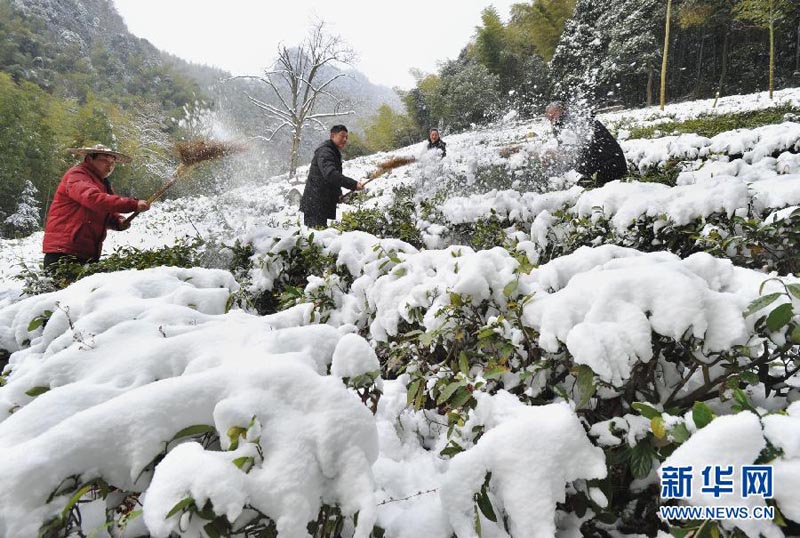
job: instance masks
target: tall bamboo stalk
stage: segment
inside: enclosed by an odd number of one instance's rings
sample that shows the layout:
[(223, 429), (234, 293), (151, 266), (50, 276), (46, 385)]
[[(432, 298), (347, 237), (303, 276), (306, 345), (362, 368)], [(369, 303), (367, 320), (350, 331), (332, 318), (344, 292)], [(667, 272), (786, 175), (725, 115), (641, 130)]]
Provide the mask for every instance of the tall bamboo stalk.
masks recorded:
[(773, 100), (774, 80), (774, 27), (775, 21), (774, 4), (774, 0), (769, 0), (769, 29), (770, 49), (769, 82), (769, 98)]
[(671, 7), (672, 0), (667, 0), (667, 6), (665, 28), (665, 37), (661, 71), (660, 105), (660, 110), (664, 110), (666, 98), (666, 78), (667, 66), (668, 50), (670, 31)]

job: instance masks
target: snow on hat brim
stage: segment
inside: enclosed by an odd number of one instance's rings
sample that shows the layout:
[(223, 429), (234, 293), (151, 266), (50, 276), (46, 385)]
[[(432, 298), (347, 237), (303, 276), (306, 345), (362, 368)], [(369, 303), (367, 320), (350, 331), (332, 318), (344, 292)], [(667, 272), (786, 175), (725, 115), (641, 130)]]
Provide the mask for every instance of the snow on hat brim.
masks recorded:
[(125, 164), (132, 161), (131, 157), (122, 153), (114, 151), (102, 144), (98, 144), (94, 146), (79, 148), (69, 148), (66, 150), (74, 155), (84, 156), (97, 153), (102, 154), (111, 155), (115, 157), (117, 162)]

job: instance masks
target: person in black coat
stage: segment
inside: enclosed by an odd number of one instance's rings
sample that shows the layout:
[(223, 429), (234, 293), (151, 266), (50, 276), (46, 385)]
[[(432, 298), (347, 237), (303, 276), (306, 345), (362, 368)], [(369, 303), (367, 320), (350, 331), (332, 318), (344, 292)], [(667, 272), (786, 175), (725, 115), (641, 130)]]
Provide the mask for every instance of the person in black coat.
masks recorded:
[(446, 144), (440, 137), (439, 132), (437, 128), (431, 128), (429, 132), (428, 143), (427, 150), (436, 149), (441, 152), (441, 157), (446, 157)]
[[(628, 173), (627, 163), (622, 150), (619, 144), (602, 123), (592, 117), (591, 122), (591, 136), (585, 136), (586, 141), (580, 149), (575, 168), (581, 175), (592, 179), (595, 187), (599, 187), (611, 181), (620, 179)], [(553, 125), (557, 133), (570, 121), (569, 115), (564, 105), (559, 102), (553, 102), (546, 108), (545, 116)]]
[(342, 165), (341, 150), (346, 146), (348, 139), (348, 129), (343, 125), (334, 125), (330, 131), (330, 139), (326, 141), (316, 149), (312, 160), (300, 205), (300, 209), (304, 214), (304, 225), (311, 227), (326, 227), (328, 219), (336, 219), (336, 208), (341, 194), (341, 188), (346, 188), (352, 190), (363, 190), (363, 184), (342, 174)]

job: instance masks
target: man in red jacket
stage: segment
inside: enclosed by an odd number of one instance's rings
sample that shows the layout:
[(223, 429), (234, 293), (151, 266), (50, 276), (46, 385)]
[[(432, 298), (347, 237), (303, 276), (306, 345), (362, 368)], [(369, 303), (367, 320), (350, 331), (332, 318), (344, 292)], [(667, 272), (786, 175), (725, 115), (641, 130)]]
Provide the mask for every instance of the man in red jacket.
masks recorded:
[(107, 178), (111, 175), (117, 162), (128, 163), (132, 159), (126, 155), (113, 151), (101, 143), (92, 147), (68, 149), (72, 154), (84, 156), (83, 162), (69, 169), (60, 181), (47, 215), (43, 245), (45, 269), (63, 258), (82, 264), (99, 260), (107, 229), (124, 230), (130, 226), (119, 213), (146, 212), (150, 207), (147, 201), (115, 195)]

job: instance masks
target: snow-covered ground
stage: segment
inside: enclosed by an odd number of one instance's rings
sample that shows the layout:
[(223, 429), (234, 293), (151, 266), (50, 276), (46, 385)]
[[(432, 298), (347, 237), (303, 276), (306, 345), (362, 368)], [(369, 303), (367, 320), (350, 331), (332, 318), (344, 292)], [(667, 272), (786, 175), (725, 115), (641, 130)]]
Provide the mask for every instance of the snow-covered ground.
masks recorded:
[[(34, 537), (43, 523), (69, 514), (76, 491), (98, 479), (118, 490), (107, 499), (81, 504), (84, 533), (104, 526), (105, 512), (132, 497), (144, 511), (124, 529), (125, 536), (201, 535), (208, 520), (198, 516), (208, 502), (238, 530), (260, 514), (272, 520), (281, 536), (304, 536), (323, 505), (340, 507), (347, 536), (369, 537), (375, 523), (391, 538), (476, 536), (476, 520), (484, 537), (580, 536), (580, 524), (610, 503), (598, 484), (609, 473), (604, 447), (638, 443), (650, 436), (674, 440), (680, 427), (688, 436), (663, 465), (752, 464), (768, 443), (782, 451), (774, 458), (775, 502), (785, 518), (800, 522), (800, 377), (790, 377), (781, 396), (748, 390), (754, 409), (719, 417), (701, 430), (695, 415), (671, 416), (663, 405), (647, 420), (626, 408), (610, 424), (576, 413), (576, 399), (557, 398), (546, 405), (528, 405), (550, 388), (546, 370), (533, 365), (521, 375), (505, 365), (497, 375), (467, 367), (458, 373), (436, 370), (426, 381), (428, 390), (447, 374), (458, 380), (442, 390), (474, 399), (474, 408), (460, 417), (412, 405), (419, 388), (413, 368), (392, 379), (381, 379), (377, 350), (412, 324), (422, 334), (451, 334), (451, 308), (488, 306), (485, 335), (499, 335), (513, 350), (526, 351), (533, 333), (544, 358), (571, 357), (570, 369), (589, 368), (597, 381), (597, 398), (610, 400), (621, 394), (638, 366), (654, 364), (665, 389), (653, 406), (687, 397), (721, 370), (716, 358), (735, 349), (754, 358), (766, 343), (761, 317), (776, 307), (800, 313), (800, 284), (792, 275), (771, 275), (701, 253), (683, 259), (668, 252), (644, 252), (611, 245), (583, 248), (525, 272), (523, 262), (535, 263), (552, 235), (552, 215), (561, 209), (578, 218), (607, 218), (620, 233), (642, 216), (680, 225), (712, 214), (771, 213), (800, 204), (800, 121), (789, 117), (782, 124), (720, 134), (710, 139), (691, 134), (622, 142), (630, 166), (640, 170), (680, 162), (677, 186), (619, 181), (594, 190), (575, 186), (574, 173), (553, 177), (548, 194), (503, 190), (464, 196), (452, 191), (439, 208), (444, 223), (422, 223), (427, 249), (359, 232), (319, 231), (312, 238), (298, 224), (295, 187), (283, 176), (214, 196), (165, 201), (136, 218), (130, 231), (109, 234), (106, 253), (118, 246), (159, 247), (195, 235), (229, 244), (240, 238), (254, 245), (254, 264), (246, 284), (251, 292), (271, 291), (286, 269), (281, 257), (301, 238), (335, 260), (337, 272), (311, 277), (304, 292), (330, 298), (326, 307), (308, 301), (264, 317), (232, 306), (243, 285), (226, 270), (161, 268), (90, 276), (59, 292), (21, 299), (18, 263), (38, 263), (42, 233), (0, 244), (0, 348), (13, 352), (0, 394), (0, 536)], [(373, 181), (366, 207), (386, 207), (394, 185), (410, 185), (423, 196), (445, 181), (471, 189), (481, 170), (494, 166), (519, 171), (555, 147), (543, 121), (508, 122), (489, 129), (446, 137), (448, 154), (444, 160), (423, 151), (422, 145), (345, 162), (345, 174), (362, 179), (389, 156), (414, 156), (417, 160)], [(710, 100), (602, 115), (599, 119), (617, 128), (788, 104), (800, 107), (800, 88), (777, 92), (773, 103), (760, 94), (722, 98), (714, 110)], [(514, 251), (444, 244), (442, 228), (487, 217), (493, 213), (528, 224)], [(666, 341), (688, 345), (696, 365), (686, 379), (656, 351)], [(735, 523), (751, 537), (785, 535), (771, 520)], [(583, 514), (557, 504), (579, 493), (592, 502)], [(642, 491), (658, 480), (656, 465), (634, 486)], [(731, 413), (733, 400), (709, 402), (717, 416)], [(366, 389), (382, 391), (373, 415), (367, 404)], [(439, 455), (456, 439), (464, 450), (447, 459)], [(692, 504), (720, 504), (710, 493), (700, 493)], [(755, 299), (774, 294), (772, 301), (743, 314)], [(490, 394), (479, 387), (500, 379), (503, 388)], [(507, 518), (487, 518), (486, 501)], [(764, 506), (762, 498), (747, 500), (748, 507)], [(316, 323), (323, 310), (328, 323)], [(782, 343), (777, 328), (770, 337)]]
[[(129, 245), (141, 248), (151, 248), (174, 244), (175, 238), (218, 235), (232, 240), (259, 226), (297, 224), (301, 219), (296, 202), (292, 202), (290, 190), (302, 192), (302, 185), (292, 185), (286, 176), (262, 179), (218, 196), (198, 196), (157, 203), (152, 210), (137, 217), (131, 229), (123, 233), (110, 232), (103, 249), (107, 254), (117, 247)], [(668, 161), (683, 161), (686, 171), (680, 175), (679, 184), (694, 183), (703, 178), (723, 175), (738, 177), (751, 181), (800, 173), (800, 157), (797, 152), (800, 142), (800, 118), (785, 124), (725, 133), (709, 139), (695, 135), (665, 136), (650, 140), (629, 140), (621, 142), (631, 167), (639, 169), (662, 165)], [(393, 185), (410, 184), (422, 189), (448, 175), (462, 177), (466, 186), (479, 168), (494, 165), (503, 166), (511, 170), (524, 167), (530, 158), (553, 146), (548, 125), (543, 120), (513, 121), (489, 129), (447, 136), (448, 158), (442, 162), (425, 152), (422, 144), (387, 153), (378, 153), (345, 162), (345, 174), (361, 180), (389, 157), (418, 157), (418, 161), (379, 177), (370, 184), (370, 191), (390, 191)], [(666, 106), (663, 112), (654, 107), (598, 115), (598, 119), (612, 127), (624, 120), (627, 127), (642, 126), (658, 119), (668, 118), (678, 121), (700, 116), (753, 110), (790, 105), (800, 108), (800, 89), (794, 88), (775, 92), (775, 99), (770, 102), (765, 93), (721, 98), (716, 108), (712, 108), (713, 99)], [(40, 262), (42, 236), (40, 232), (19, 240), (1, 240), (0, 245), (0, 286), (8, 286), (12, 276), (19, 272), (21, 262), (31, 265)], [(517, 152), (505, 157), (500, 151), (505, 148), (516, 148)], [(306, 166), (298, 169), (298, 178), (304, 178), (308, 172)], [(339, 205), (339, 215), (351, 209), (346, 205)], [(372, 203), (379, 205), (387, 200), (378, 196)], [(469, 212), (460, 218), (471, 220), (476, 216)], [(770, 156), (777, 150), (783, 152), (777, 159)], [(728, 160), (726, 155), (739, 155), (740, 159)]]

